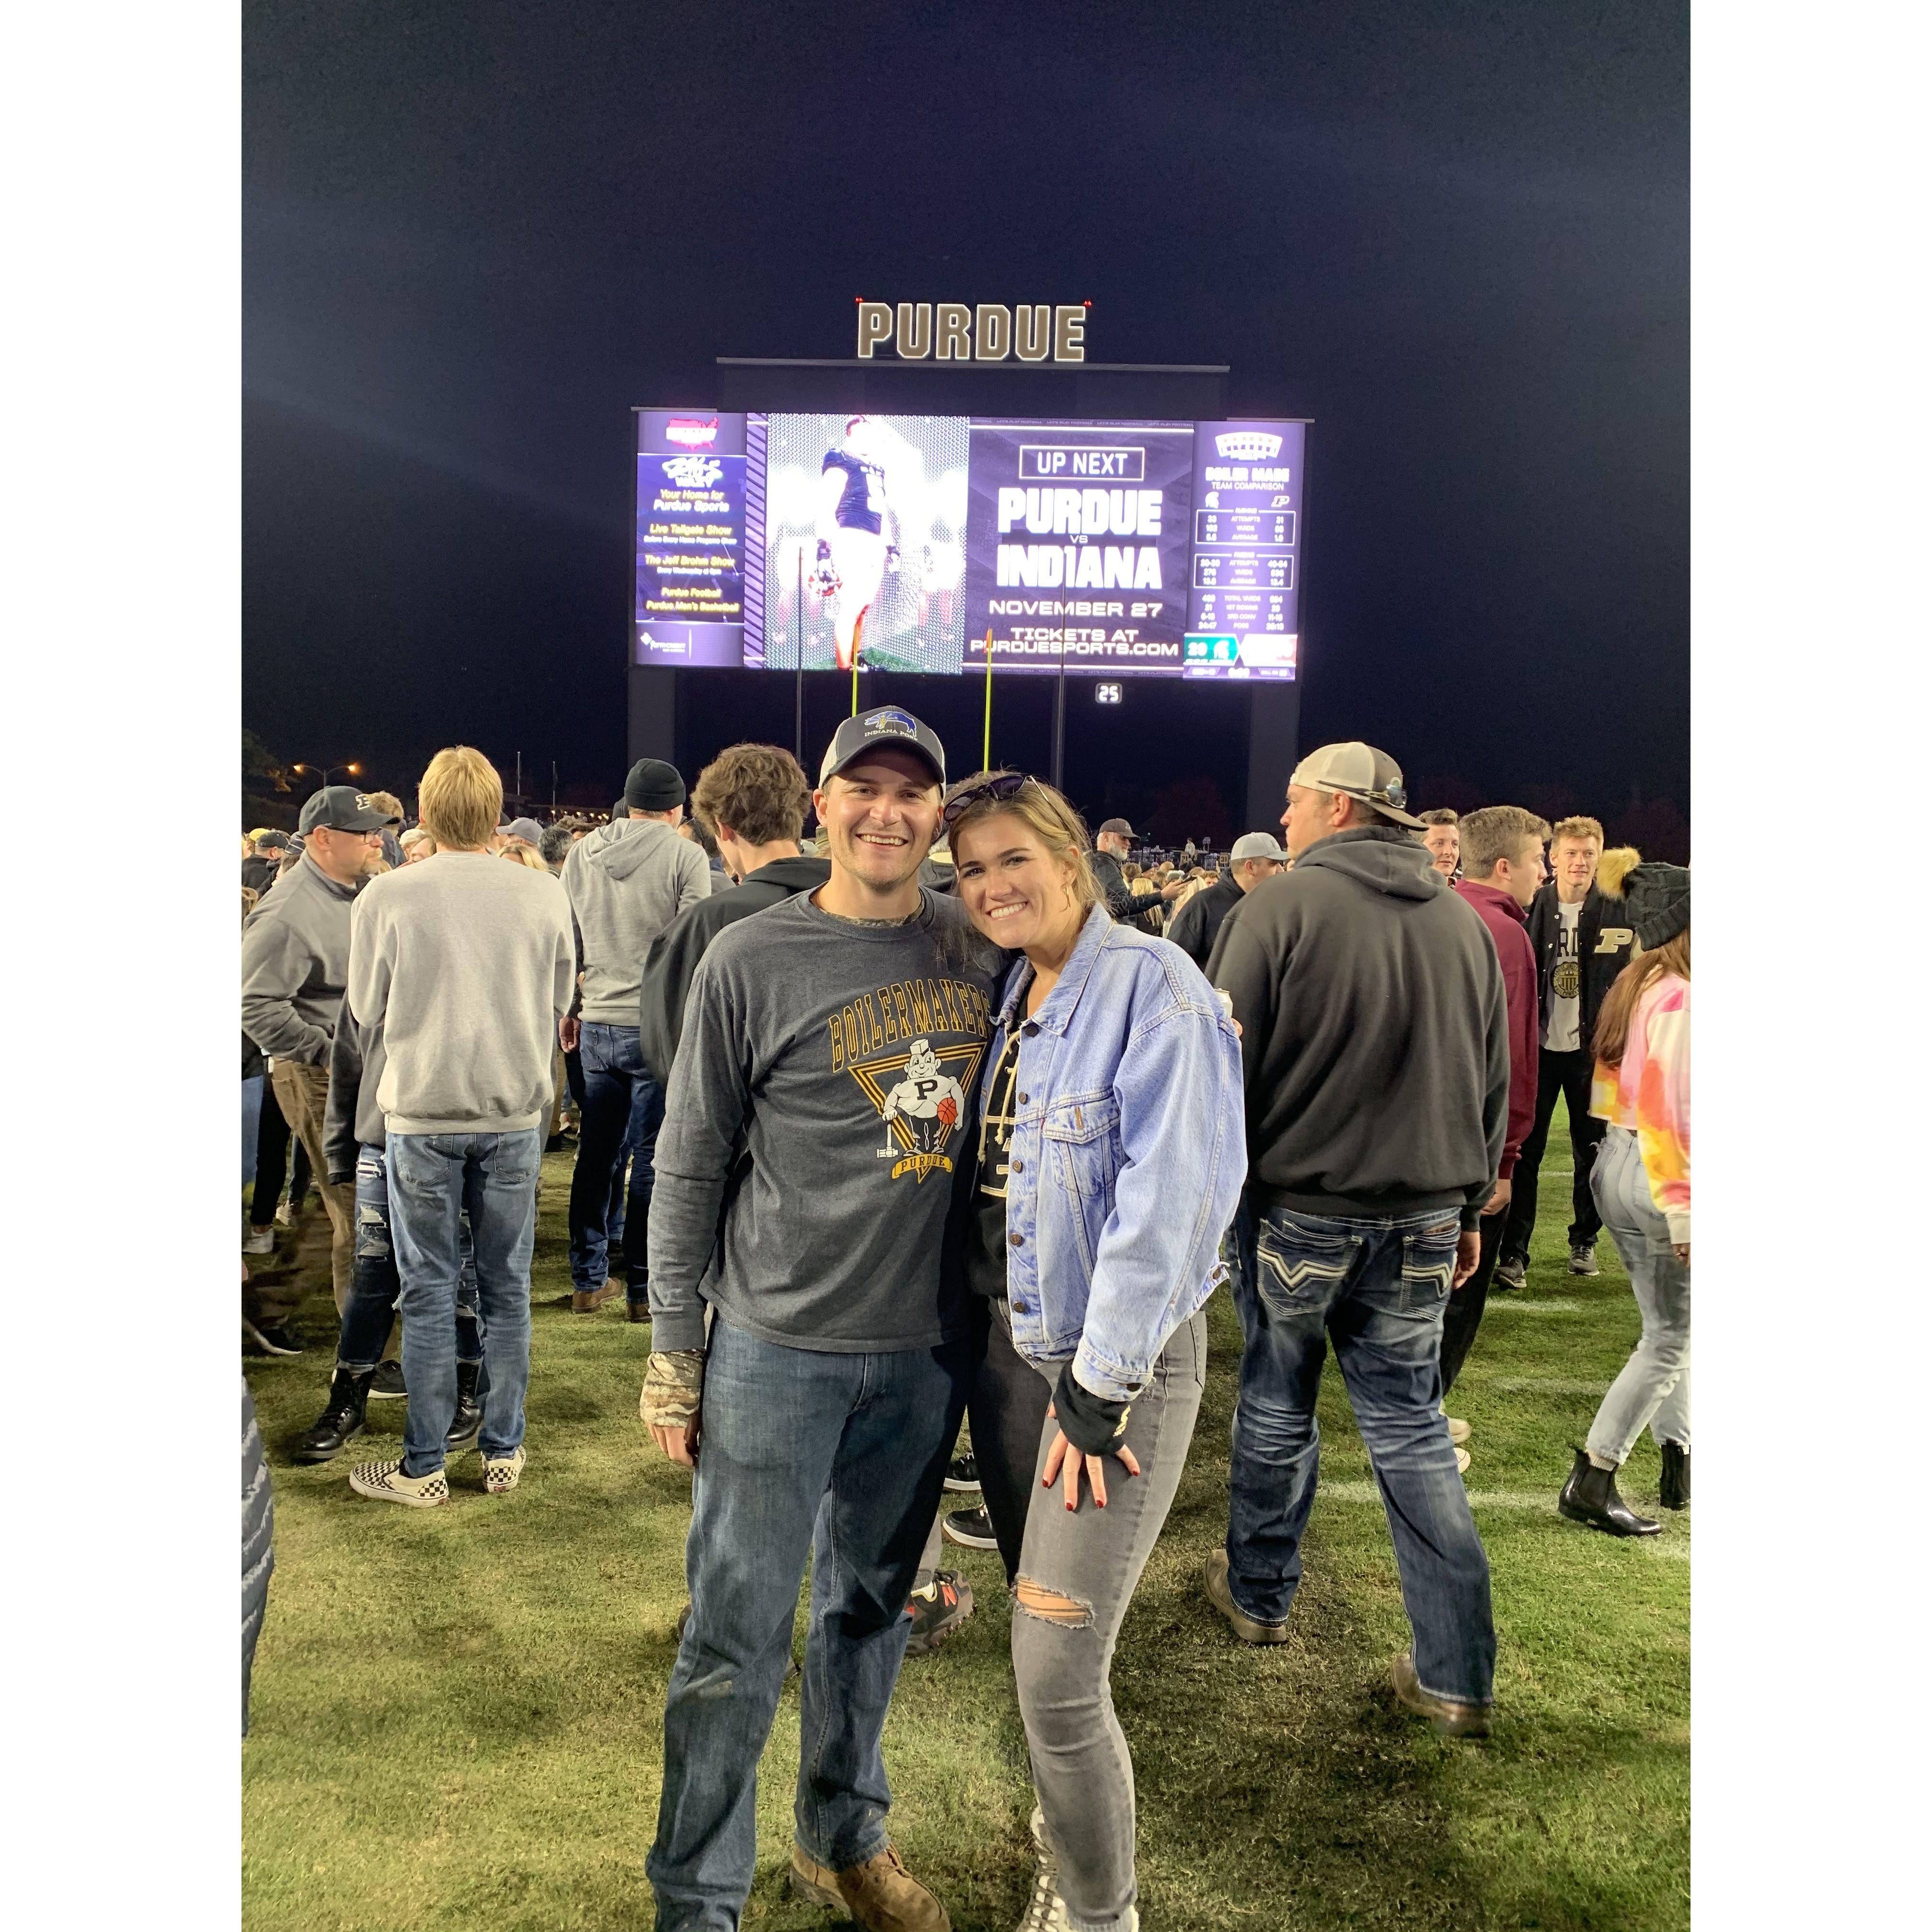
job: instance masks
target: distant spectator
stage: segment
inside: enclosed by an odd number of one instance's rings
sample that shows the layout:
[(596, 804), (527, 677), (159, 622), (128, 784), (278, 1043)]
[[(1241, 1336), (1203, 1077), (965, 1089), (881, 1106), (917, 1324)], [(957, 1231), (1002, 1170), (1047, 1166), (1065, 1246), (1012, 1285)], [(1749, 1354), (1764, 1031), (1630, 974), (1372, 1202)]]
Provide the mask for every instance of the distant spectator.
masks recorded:
[(646, 1067), (638, 1042), (639, 981), (650, 946), (684, 908), (710, 895), (712, 878), (702, 850), (676, 836), (686, 796), (683, 780), (671, 764), (644, 758), (628, 773), (622, 818), (571, 850), (561, 877), (580, 940), (581, 987), (559, 1033), (565, 1052), (578, 1051), (584, 1086), (578, 1155), (572, 1179), (569, 1214), (574, 1311), (590, 1313), (602, 1307), (620, 1285), (609, 1270), (609, 1204), (612, 1178), (628, 1140), (632, 1149), (626, 1226), (632, 1236), (626, 1257), (627, 1298), (634, 1305), (647, 1300), (648, 1268), (644, 1244), (653, 1180), (652, 1154), (664, 1109), (664, 1090)]
[(385, 823), (382, 832), (383, 856), (392, 870), (404, 862), (398, 836), (406, 820), (401, 801), (393, 794), (380, 791), (366, 794), (371, 805), (385, 813)]
[[(698, 901), (681, 912), (650, 947), (642, 975), (640, 1043), (645, 1064), (660, 1085), (667, 1088), (682, 1034), (685, 1006), (693, 974), (712, 940), (725, 926), (800, 891), (816, 890), (831, 876), (830, 860), (801, 856), (799, 837), (812, 800), (808, 782), (791, 754), (775, 746), (745, 744), (729, 748), (700, 773), (692, 798), (692, 816), (710, 823), (728, 866), (740, 879), (736, 886)], [(647, 1304), (630, 1310), (634, 1318), (646, 1318)]]
[[(333, 1030), (346, 983), (351, 904), (380, 856), (382, 814), (352, 786), (322, 788), (304, 804), (300, 820), (307, 848), (293, 869), (259, 905), (244, 927), (242, 945), (242, 1020), (244, 1029), (272, 1060), (272, 1083), (280, 1110), (303, 1144), (332, 1225), (332, 1281), (338, 1314), (346, 1304), (352, 1273), (353, 1193), (328, 1181), (322, 1137)], [(256, 1344), (277, 1353), (298, 1353), (302, 1346), (284, 1321), (250, 1328)]]
[(538, 843), (538, 850), (544, 863), (554, 873), (560, 874), (567, 853), (584, 829), (571, 821), (560, 821), (544, 828)]
[(537, 847), (518, 841), (512, 841), (500, 856), (508, 861), (521, 865), (530, 869), (553, 877), (556, 876), (546, 863)]
[(1434, 868), (1452, 882), (1460, 868), (1460, 814), (1452, 808), (1438, 808), (1420, 814), (1420, 820), (1424, 828), (1423, 842), (1430, 851)]
[(242, 860), (242, 882), (244, 887), (253, 890), (259, 897), (266, 893), (274, 882), (279, 862), (289, 844), (286, 833), (266, 829), (252, 838), (250, 854)]
[(562, 892), (518, 866), (482, 863), (501, 794), (500, 778), (479, 752), (460, 746), (440, 752), (423, 776), (422, 815), (440, 845), (438, 864), (405, 868), (376, 884), (355, 910), (345, 1017), (380, 1031), (386, 1060), (377, 1088), (393, 1189), (388, 1204), (401, 1285), (404, 1367), (410, 1397), (402, 1458), (355, 1467), (350, 1484), (361, 1495), (422, 1508), (447, 1502), (446, 1444), (458, 1408), (455, 1318), (460, 1268), (460, 1214), (469, 1212), (474, 1245), (485, 1364), (479, 1437), (486, 1493), (499, 1496), (516, 1487), (524, 1463), (523, 1402), (529, 1370), (530, 1276), (544, 1118), (550, 1100), (552, 1028), (570, 1001), (574, 960), (568, 908)]
[(420, 825), (403, 833), (399, 841), (404, 864), (410, 864), (434, 856), (436, 848), (435, 840), (427, 829)]
[(1174, 914), (1165, 936), (1185, 951), (1204, 971), (1223, 920), (1256, 886), (1282, 872), (1288, 856), (1273, 834), (1258, 832), (1244, 835), (1236, 841), (1231, 852), (1229, 870), (1222, 878), (1194, 892)]

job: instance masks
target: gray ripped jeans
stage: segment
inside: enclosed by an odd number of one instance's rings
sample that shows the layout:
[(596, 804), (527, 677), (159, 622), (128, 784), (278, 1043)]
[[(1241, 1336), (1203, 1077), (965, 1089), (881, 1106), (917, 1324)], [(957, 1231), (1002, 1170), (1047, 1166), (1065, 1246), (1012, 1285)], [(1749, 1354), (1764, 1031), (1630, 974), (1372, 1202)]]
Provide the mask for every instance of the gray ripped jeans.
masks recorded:
[[(1197, 1312), (1167, 1340), (1148, 1388), (1130, 1407), (1126, 1438), (1142, 1471), (1136, 1478), (1112, 1455), (1103, 1462), (1108, 1504), (1097, 1508), (1083, 1472), (1078, 1511), (1066, 1510), (1062, 1485), (1041, 1486), (1046, 1456), (1058, 1430), (1050, 1418), (1042, 1429), (1032, 1475), (1011, 1624), (1011, 1650), (1035, 1783), (1072, 1932), (1109, 1932), (1127, 1923), (1135, 1900), (1136, 1798), (1132, 1760), (1110, 1696), (1110, 1665), (1124, 1614), (1173, 1502), (1202, 1397), (1207, 1348), (1205, 1313)], [(1074, 1607), (1052, 1615), (1028, 1606), (1028, 1585)], [(1051, 1384), (1058, 1378), (1056, 1364), (1040, 1370)], [(986, 1447), (975, 1441), (986, 1475)]]

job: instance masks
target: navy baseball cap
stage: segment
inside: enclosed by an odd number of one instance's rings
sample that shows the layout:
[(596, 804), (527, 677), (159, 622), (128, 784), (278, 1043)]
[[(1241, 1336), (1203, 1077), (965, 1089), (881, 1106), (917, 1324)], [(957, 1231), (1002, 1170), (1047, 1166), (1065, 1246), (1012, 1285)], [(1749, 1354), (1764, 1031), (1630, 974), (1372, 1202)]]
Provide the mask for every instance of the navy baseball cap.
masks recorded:
[(888, 746), (910, 750), (925, 761), (942, 788), (946, 782), (944, 753), (940, 739), (928, 726), (902, 708), (888, 706), (850, 717), (839, 726), (822, 760), (818, 782), (822, 788), (829, 778), (871, 752)]

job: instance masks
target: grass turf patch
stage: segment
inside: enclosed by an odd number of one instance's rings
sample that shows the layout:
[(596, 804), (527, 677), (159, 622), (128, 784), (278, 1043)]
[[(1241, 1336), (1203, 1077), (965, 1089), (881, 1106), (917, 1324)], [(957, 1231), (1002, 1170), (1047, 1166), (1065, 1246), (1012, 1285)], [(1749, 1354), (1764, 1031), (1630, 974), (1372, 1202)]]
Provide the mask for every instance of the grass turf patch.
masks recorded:
[[(1387, 1669), (1408, 1637), (1388, 1531), (1340, 1378), (1330, 1364), (1320, 1405), (1322, 1466), (1288, 1644), (1260, 1651), (1240, 1646), (1199, 1593), (1202, 1562), (1225, 1532), (1227, 1453), (1240, 1331), (1228, 1296), (1212, 1302), (1208, 1390), (1181, 1490), (1120, 1636), (1112, 1684), (1137, 1770), (1142, 1923), (1165, 1928), (1531, 1928), (1629, 1932), (1688, 1923), (1689, 1519), (1666, 1512), (1661, 1538), (1626, 1544), (1562, 1522), (1552, 1508), (1570, 1453), (1640, 1331), (1635, 1304), (1607, 1235), (1595, 1279), (1568, 1273), (1568, 1142), (1560, 1110), (1546, 1157), (1527, 1292), (1496, 1294), (1450, 1406), (1472, 1424), (1468, 1485), (1491, 1563), (1499, 1646), (1496, 1732), (1486, 1744), (1443, 1742), (1393, 1703)], [(688, 1504), (688, 1478), (651, 1449), (635, 1411), (650, 1333), (614, 1309), (571, 1314), (565, 1221), (570, 1156), (546, 1159), (533, 1293), (528, 1468), (512, 1496), (485, 1498), (474, 1454), (453, 1462), (451, 1505), (419, 1512), (363, 1500), (347, 1487), (350, 1462), (399, 1454), (404, 1403), (372, 1403), (370, 1430), (331, 1465), (293, 1466), (286, 1449), (322, 1406), (334, 1330), (326, 1285), (303, 1308), (306, 1355), (247, 1362), (274, 1471), (277, 1556), (244, 1756), (244, 1898), (250, 1932), (532, 1932), (650, 1925), (655, 1909), (641, 1866), (653, 1832)], [(886, 1728), (896, 1844), (964, 1932), (1016, 1924), (1030, 1880), (1030, 1782), (1006, 1654), (1008, 1612), (997, 1556), (947, 1549), (974, 1586), (976, 1616), (937, 1655), (908, 1661)], [(760, 1771), (758, 1873), (744, 1922), (778, 1931), (833, 1922), (784, 1892), (799, 1735), (796, 1682), (787, 1686)], [(1646, 1436), (1619, 1481), (1640, 1509), (1655, 1502), (1658, 1455)]]

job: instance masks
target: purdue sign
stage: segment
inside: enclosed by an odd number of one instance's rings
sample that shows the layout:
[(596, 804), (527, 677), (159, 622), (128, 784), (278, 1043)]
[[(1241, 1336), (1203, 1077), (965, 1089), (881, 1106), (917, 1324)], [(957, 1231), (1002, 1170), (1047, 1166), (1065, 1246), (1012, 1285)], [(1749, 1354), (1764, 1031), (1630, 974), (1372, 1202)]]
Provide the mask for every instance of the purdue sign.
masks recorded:
[(857, 358), (872, 360), (878, 346), (890, 344), (900, 359), (995, 362), (1015, 358), (1023, 362), (1080, 363), (1084, 361), (1084, 329), (1088, 305), (980, 304), (976, 307), (956, 302), (900, 302), (898, 305), (860, 299), (857, 305)]

